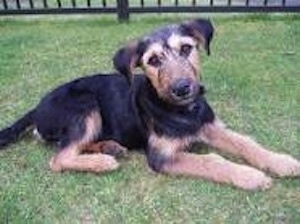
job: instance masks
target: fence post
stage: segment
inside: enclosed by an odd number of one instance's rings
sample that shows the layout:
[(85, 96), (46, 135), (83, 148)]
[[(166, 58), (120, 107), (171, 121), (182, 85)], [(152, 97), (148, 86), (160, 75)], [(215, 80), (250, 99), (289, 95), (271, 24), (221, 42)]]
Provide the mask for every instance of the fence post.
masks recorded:
[(129, 4), (128, 0), (117, 0), (117, 6), (118, 20), (121, 22), (125, 22), (129, 21)]

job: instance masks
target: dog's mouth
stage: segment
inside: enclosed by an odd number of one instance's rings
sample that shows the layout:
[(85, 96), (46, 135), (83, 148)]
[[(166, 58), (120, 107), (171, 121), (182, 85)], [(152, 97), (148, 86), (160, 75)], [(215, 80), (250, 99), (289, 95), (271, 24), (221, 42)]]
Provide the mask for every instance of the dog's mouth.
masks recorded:
[(200, 96), (198, 95), (203, 95), (205, 92), (205, 87), (201, 84), (197, 84), (195, 85), (191, 85), (187, 86), (185, 90), (177, 91), (171, 90), (170, 92), (169, 99), (171, 102), (171, 103), (176, 105), (183, 106), (191, 103), (195, 101), (196, 97)]

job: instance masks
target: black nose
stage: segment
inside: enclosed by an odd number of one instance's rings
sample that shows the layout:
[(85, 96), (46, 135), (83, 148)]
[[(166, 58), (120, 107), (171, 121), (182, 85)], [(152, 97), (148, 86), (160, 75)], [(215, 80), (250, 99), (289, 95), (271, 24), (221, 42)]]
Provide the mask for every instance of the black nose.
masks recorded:
[(180, 79), (180, 80), (176, 82), (172, 89), (173, 94), (174, 94), (178, 97), (183, 97), (189, 95), (191, 91), (191, 81), (186, 79)]

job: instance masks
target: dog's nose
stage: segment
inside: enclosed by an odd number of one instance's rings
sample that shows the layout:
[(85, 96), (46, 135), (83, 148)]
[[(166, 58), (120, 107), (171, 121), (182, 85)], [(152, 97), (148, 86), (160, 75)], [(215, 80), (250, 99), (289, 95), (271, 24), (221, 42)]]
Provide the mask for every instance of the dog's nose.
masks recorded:
[(183, 97), (189, 95), (191, 91), (191, 81), (187, 79), (181, 79), (177, 81), (172, 89), (173, 94), (177, 96), (178, 97)]

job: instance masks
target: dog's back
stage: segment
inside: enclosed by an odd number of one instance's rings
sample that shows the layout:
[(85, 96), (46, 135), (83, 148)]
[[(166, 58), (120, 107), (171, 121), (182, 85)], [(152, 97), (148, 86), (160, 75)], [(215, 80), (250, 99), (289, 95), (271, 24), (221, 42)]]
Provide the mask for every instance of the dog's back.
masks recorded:
[(135, 76), (134, 87), (130, 86), (125, 77), (117, 74), (99, 74), (78, 79), (65, 84), (55, 89), (46, 95), (40, 102), (35, 109), (29, 112), (9, 127), (0, 131), (0, 147), (3, 147), (17, 140), (20, 134), (26, 130), (29, 126), (36, 128), (39, 134), (44, 140), (58, 144), (61, 147), (68, 144), (72, 139), (66, 139), (67, 133), (71, 127), (79, 126), (71, 131), (73, 136), (70, 138), (75, 138), (85, 132), (84, 123), (85, 118), (93, 111), (100, 112), (102, 126), (101, 131), (96, 137), (96, 139), (112, 139), (129, 148), (137, 148), (144, 147), (146, 143), (145, 131), (141, 121), (136, 103), (136, 93), (139, 86), (147, 79), (142, 75)]

